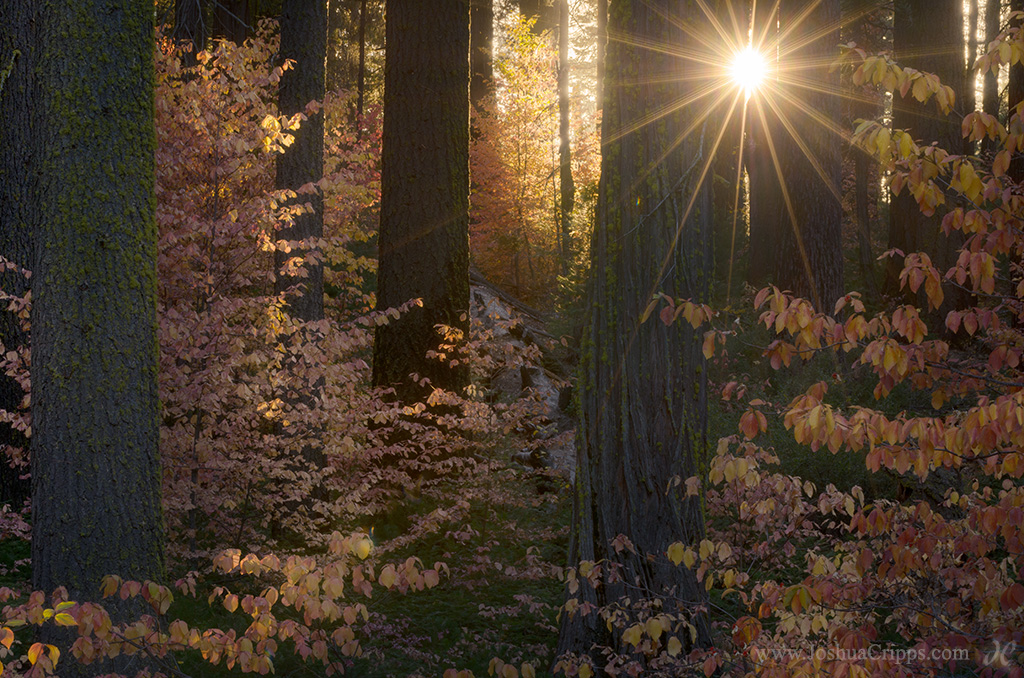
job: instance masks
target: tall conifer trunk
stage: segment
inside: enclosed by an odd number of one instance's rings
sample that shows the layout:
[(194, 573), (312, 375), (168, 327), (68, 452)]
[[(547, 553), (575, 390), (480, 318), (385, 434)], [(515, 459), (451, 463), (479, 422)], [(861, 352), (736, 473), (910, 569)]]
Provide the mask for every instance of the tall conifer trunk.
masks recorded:
[[(696, 185), (719, 121), (711, 118), (686, 139), (678, 138), (692, 121), (693, 109), (669, 106), (687, 95), (694, 82), (682, 78), (688, 64), (663, 52), (637, 45), (670, 44), (685, 47), (691, 39), (679, 26), (687, 22), (699, 22), (703, 16), (697, 6), (665, 0), (611, 2), (609, 33), (634, 36), (634, 40), (608, 43), (607, 76), (602, 135), (605, 140), (596, 227), (592, 237), (591, 268), (579, 379), (581, 419), (579, 426), (570, 562), (605, 560), (620, 566), (621, 579), (609, 578), (606, 563), (601, 585), (594, 589), (584, 581), (570, 599), (599, 606), (648, 597), (661, 600), (667, 612), (687, 614), (697, 630), (696, 645), (710, 645), (708, 617), (697, 611), (707, 604), (707, 594), (692, 570), (672, 565), (663, 554), (673, 542), (697, 543), (705, 532), (700, 501), (669, 481), (696, 475), (706, 447), (707, 423), (706, 365), (701, 350), (701, 337), (686, 323), (667, 326), (656, 320), (638, 323), (654, 289), (675, 297), (707, 300), (712, 270), (710, 243), (713, 212), (710, 184)], [(562, 613), (558, 652), (589, 654), (595, 642), (625, 650), (620, 634), (610, 635), (601, 616), (579, 610)], [(617, 550), (609, 544), (619, 533), (628, 537), (636, 550)], [(672, 110), (651, 124), (634, 127), (654, 111)], [(694, 205), (684, 222), (686, 207)], [(591, 659), (600, 666), (600, 654)]]
[(160, 579), (164, 573), (157, 379), (156, 273), (157, 235), (154, 213), (154, 39), (152, 6), (132, 0), (45, 0), (40, 9), (39, 54), (35, 65), (39, 76), (42, 152), (33, 168), (39, 170), (39, 226), (33, 278), (32, 337), (32, 493), (33, 497), (32, 548), (33, 588), (48, 592), (65, 585), (72, 600), (97, 600), (102, 576), (113, 573), (135, 580)]
[(430, 393), (408, 377), (412, 372), (430, 379), (433, 386), (460, 392), (468, 383), (468, 367), (464, 361), (453, 367), (426, 354), (440, 346), (438, 324), (468, 333), (469, 276), (468, 219), (469, 195), (468, 145), (469, 141), (469, 0), (387, 0), (386, 12), (385, 115), (382, 144), (382, 180), (377, 307), (382, 311), (420, 298), (423, 305), (378, 328), (375, 334), (373, 380), (376, 385), (396, 386), (398, 398), (408, 402), (418, 401)]

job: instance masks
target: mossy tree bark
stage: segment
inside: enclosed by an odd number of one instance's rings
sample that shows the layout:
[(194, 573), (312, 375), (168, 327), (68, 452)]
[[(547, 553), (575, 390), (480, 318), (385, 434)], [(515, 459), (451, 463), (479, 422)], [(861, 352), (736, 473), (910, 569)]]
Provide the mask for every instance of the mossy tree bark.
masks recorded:
[[(38, 110), (35, 103), (38, 93), (33, 64), (36, 56), (36, 21), (39, 6), (37, 0), (7, 0), (0, 23), (0, 79), (3, 83), (0, 93), (0, 226), (0, 256), (24, 270), (32, 268), (35, 226), (37, 222), (36, 173), (33, 164), (37, 151)], [(22, 434), (6, 424), (0, 424), (0, 503), (9, 503), (17, 510), (31, 494), (28, 481), (21, 478), (24, 470), (8, 465), (7, 446), (26, 449), (29, 442)], [(5, 353), (26, 345), (27, 337), (19, 320), (6, 310), (6, 304), (0, 304), (0, 349)], [(25, 394), (15, 380), (0, 372), (0, 409), (12, 412), (17, 411)], [(29, 278), (21, 271), (0, 267), (0, 291), (21, 297), (29, 288)]]
[(843, 293), (842, 207), (836, 195), (841, 188), (841, 164), (840, 137), (806, 112), (810, 111), (828, 121), (839, 121), (840, 107), (838, 73), (830, 73), (828, 65), (836, 54), (839, 41), (840, 0), (781, 0), (779, 29), (789, 42), (799, 45), (795, 50), (784, 44), (785, 62), (780, 64), (780, 80), (800, 104), (793, 105), (781, 97), (774, 97), (775, 103), (799, 134), (816, 167), (788, 130), (779, 124), (773, 138), (789, 199), (777, 206), (778, 237), (774, 243), (775, 284), (811, 301), (820, 312), (831, 313), (837, 300)]
[(102, 576), (110, 573), (137, 580), (163, 578), (163, 555), (157, 385), (156, 266), (157, 234), (154, 213), (154, 39), (152, 7), (133, 0), (45, 0), (40, 6), (37, 68), (40, 84), (39, 224), (33, 280), (32, 334), (32, 488), (33, 510), (32, 559), (34, 588), (49, 591), (65, 585), (73, 600), (97, 599)]
[[(716, 133), (716, 119), (707, 119), (687, 138), (679, 138), (692, 120), (692, 108), (672, 106), (695, 86), (686, 78), (687, 64), (678, 58), (637, 45), (687, 45), (692, 38), (679, 26), (698, 24), (703, 16), (695, 5), (660, 0), (621, 1), (610, 4), (609, 33), (634, 37), (608, 43), (602, 136), (604, 140), (597, 220), (592, 239), (590, 279), (579, 377), (580, 411), (573, 531), (569, 562), (604, 560), (619, 567), (620, 579), (605, 577), (596, 589), (583, 582), (573, 598), (599, 607), (647, 597), (661, 600), (666, 611), (683, 610), (697, 629), (696, 645), (710, 645), (706, 592), (691, 569), (673, 566), (665, 557), (666, 548), (674, 542), (697, 543), (705, 531), (700, 501), (670, 482), (697, 475), (706, 449), (707, 421), (706, 364), (701, 349), (701, 336), (684, 323), (667, 326), (655, 319), (638, 323), (654, 289), (675, 297), (707, 300), (712, 272), (711, 241), (713, 210), (710, 184), (696, 185)], [(598, 666), (602, 656), (591, 647), (604, 644), (628, 653), (617, 633), (614, 638), (597, 612), (563, 613), (557, 653), (590, 654)], [(636, 551), (613, 549), (609, 542), (621, 533), (630, 539)], [(655, 111), (672, 111), (624, 135)], [(684, 222), (688, 203), (694, 206)]]
[[(894, 7), (893, 41), (896, 60), (903, 66), (934, 73), (939, 76), (942, 83), (952, 88), (959, 103), (962, 99), (965, 83), (963, 12), (962, 3), (936, 3), (930, 0), (896, 0)], [(888, 246), (906, 253), (922, 251), (929, 253), (941, 276), (955, 262), (962, 239), (958, 232), (943, 236), (940, 229), (942, 213), (929, 217), (923, 215), (915, 199), (906, 190), (891, 199)], [(961, 154), (965, 147), (957, 115), (944, 116), (937, 113), (933, 100), (924, 105), (909, 97), (896, 97), (893, 106), (893, 128), (908, 129), (912, 135), (926, 145), (937, 142), (939, 147), (953, 154)], [(896, 256), (887, 263), (885, 289), (888, 294), (915, 303), (923, 300), (900, 289), (899, 275), (903, 267), (903, 258)], [(947, 285), (944, 290), (948, 304), (966, 303), (965, 295)]]
[(382, 176), (377, 307), (381, 311), (421, 298), (423, 304), (375, 331), (373, 379), (375, 385), (395, 386), (397, 396), (406, 403), (420, 400), (429, 392), (408, 377), (413, 373), (429, 378), (433, 386), (459, 392), (468, 384), (468, 366), (464, 361), (455, 367), (426, 354), (439, 348), (441, 336), (435, 326), (444, 325), (468, 334), (469, 276), (468, 218), (469, 194), (469, 0), (441, 0), (429, 3), (418, 0), (388, 0), (386, 11), (385, 116), (382, 145)]

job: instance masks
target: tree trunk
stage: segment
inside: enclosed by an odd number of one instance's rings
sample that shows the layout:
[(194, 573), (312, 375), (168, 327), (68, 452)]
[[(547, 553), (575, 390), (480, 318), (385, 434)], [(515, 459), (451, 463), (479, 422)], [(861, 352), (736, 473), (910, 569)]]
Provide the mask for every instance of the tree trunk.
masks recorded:
[[(0, 256), (26, 271), (33, 267), (34, 235), (37, 224), (37, 175), (35, 166), (38, 119), (37, 103), (39, 94), (34, 69), (36, 53), (37, 0), (9, 0), (0, 28), (0, 122)], [(7, 451), (12, 448), (28, 449), (28, 439), (7, 424), (0, 424), (0, 503), (8, 503), (17, 510), (30, 495), (31, 489), (27, 480), (22, 478), (23, 469), (10, 467)], [(28, 338), (19, 320), (2, 304), (0, 308), (0, 349), (4, 354), (26, 345)], [(16, 381), (0, 371), (0, 410), (17, 412), (25, 395)], [(25, 295), (30, 281), (22, 271), (0, 270), (0, 290), (16, 296)]]
[[(932, 72), (938, 75), (943, 84), (952, 87), (959, 102), (964, 90), (963, 13), (959, 3), (936, 3), (931, 0), (896, 0), (893, 31), (895, 56), (901, 66)], [(956, 260), (956, 253), (962, 238), (955, 234), (945, 237), (940, 231), (941, 213), (928, 218), (922, 214), (914, 198), (905, 190), (898, 196), (893, 196), (890, 207), (889, 248), (897, 248), (905, 253), (927, 251), (942, 275)], [(893, 106), (893, 128), (909, 129), (911, 134), (926, 145), (934, 142), (952, 154), (961, 154), (965, 147), (956, 116), (938, 116), (933, 101), (924, 106), (909, 96), (895, 98)], [(886, 292), (893, 297), (901, 296), (899, 277), (904, 261), (899, 256), (889, 259), (886, 272)], [(955, 291), (946, 287), (947, 302), (957, 303)], [(957, 49), (935, 50), (935, 45), (961, 46)], [(918, 297), (904, 297), (915, 304)]]
[(558, 19), (558, 10), (553, 3), (561, 0), (519, 0), (519, 6), (520, 14), (527, 18), (535, 18), (536, 20), (532, 30), (535, 34), (539, 35), (556, 27)]
[(429, 392), (408, 378), (413, 373), (429, 378), (433, 386), (459, 392), (468, 384), (468, 366), (464, 361), (455, 367), (425, 354), (440, 347), (439, 324), (468, 333), (469, 283), (468, 215), (469, 197), (468, 154), (469, 131), (469, 0), (441, 0), (429, 4), (416, 0), (388, 0), (386, 21), (387, 41), (384, 106), (388, 113), (384, 122), (382, 146), (382, 178), (377, 307), (381, 311), (419, 298), (423, 305), (376, 329), (373, 384), (395, 386), (398, 397), (405, 402), (417, 402)]
[(494, 37), (493, 16), (493, 0), (470, 0), (471, 50), (470, 54), (471, 68), (470, 99), (473, 108), (478, 111), (484, 110), (485, 104), (493, 94), (493, 41)]
[[(782, 45), (788, 63), (808, 65), (785, 69), (782, 84), (793, 88), (800, 106), (785, 106), (779, 98), (774, 99), (802, 138), (818, 167), (814, 166), (788, 130), (781, 129), (773, 136), (789, 201), (784, 198), (778, 213), (779, 237), (774, 244), (775, 280), (777, 285), (813, 302), (817, 310), (831, 314), (835, 302), (844, 292), (841, 227), (842, 207), (835, 193), (841, 183), (841, 155), (838, 136), (803, 112), (810, 110), (829, 120), (839, 120), (838, 73), (829, 73), (828, 64), (839, 42), (840, 0), (783, 0), (780, 6), (780, 31), (800, 47), (791, 51), (788, 45)], [(814, 39), (809, 41), (808, 35), (814, 32)]]
[(205, 48), (206, 38), (206, 27), (203, 15), (202, 0), (175, 0), (175, 21), (173, 39), (178, 46), (189, 48), (182, 52), (182, 62), (187, 68), (197, 65), (197, 54)]
[(575, 190), (571, 162), (570, 126), (569, 55), (569, 11), (568, 0), (558, 0), (560, 13), (559, 24), (559, 65), (558, 69), (559, 111), (559, 151), (560, 201), (559, 219), (561, 250), (561, 263), (563, 276), (568, 275), (573, 260), (572, 223), (572, 214), (575, 202)]
[[(757, 111), (766, 107), (753, 98), (748, 107), (745, 158), (749, 184), (749, 236), (747, 282), (756, 288), (764, 285), (772, 274), (773, 258), (776, 243), (780, 236), (779, 212), (781, 208), (781, 189), (770, 151), (768, 137), (776, 139), (786, 132), (773, 122), (774, 116), (767, 111), (763, 116)], [(757, 2), (753, 20), (753, 40), (756, 47), (763, 34), (764, 40), (761, 50), (768, 55), (774, 54), (778, 38), (776, 6), (770, 2)], [(774, 72), (778, 65), (773, 63), (768, 66)]]
[[(322, 102), (325, 95), (327, 39), (327, 2), (323, 0), (285, 0), (282, 8), (280, 52), (282, 59), (294, 60), (294, 67), (283, 72), (279, 88), (279, 109), (282, 114), (291, 115), (304, 111), (307, 104), (313, 101)], [(324, 149), (324, 117), (322, 109), (302, 122), (295, 135), (295, 142), (276, 159), (276, 188), (297, 191), (303, 186), (319, 182), (323, 175)], [(303, 264), (307, 276), (301, 278), (280, 273), (288, 260), (310, 254), (310, 249), (293, 247), (290, 252), (279, 250), (275, 253), (275, 265), (278, 270), (274, 292), (282, 293), (299, 284), (301, 291), (288, 297), (288, 310), (294, 316), (308, 322), (322, 320), (324, 316), (323, 297), (323, 267), (319, 260)], [(298, 241), (321, 238), (323, 234), (323, 196), (320, 188), (314, 188), (285, 203), (293, 207), (308, 204), (313, 208), (295, 216), (294, 221), (278, 233), (279, 240)]]
[(970, 0), (968, 14), (967, 60), (965, 64), (965, 85), (963, 95), (963, 104), (962, 108), (964, 114), (970, 113), (976, 109), (976, 99), (975, 74), (973, 68), (974, 63), (978, 56), (978, 43), (977, 38), (979, 14), (979, 0)]
[[(1000, 113), (1000, 104), (998, 82), (998, 75), (987, 68), (983, 75), (982, 107), (983, 111), (998, 118)], [(986, 0), (985, 23), (985, 42), (986, 46), (996, 39), (1001, 27), (1001, 0)], [(983, 139), (981, 144), (982, 150), (990, 152), (996, 148), (996, 140)]]
[[(581, 406), (570, 562), (606, 560), (601, 583), (594, 589), (584, 580), (570, 599), (598, 606), (621, 604), (627, 596), (637, 605), (643, 597), (661, 601), (665, 612), (686, 616), (697, 628), (697, 646), (710, 646), (706, 590), (689, 568), (673, 566), (665, 557), (666, 548), (674, 542), (697, 543), (705, 532), (700, 501), (669, 481), (697, 475), (705, 454), (707, 430), (706, 374), (700, 334), (684, 323), (667, 326), (656, 320), (637, 324), (654, 290), (697, 301), (708, 299), (712, 267), (710, 244), (713, 211), (710, 184), (696, 185), (714, 137), (715, 120), (706, 120), (704, 134), (698, 132), (679, 140), (693, 115), (691, 109), (675, 109), (668, 105), (685, 97), (693, 84), (675, 77), (685, 67), (677, 57), (636, 45), (671, 44), (684, 48), (692, 40), (680, 26), (703, 16), (697, 8), (666, 0), (612, 3), (608, 28), (617, 34), (634, 36), (635, 41), (608, 44), (606, 104), (601, 132), (605, 140), (595, 232), (592, 239), (588, 315), (581, 353), (580, 380)], [(589, 654), (600, 675), (601, 653), (591, 649), (597, 643), (629, 653), (619, 633), (610, 634), (598, 613), (562, 612), (558, 653)], [(673, 108), (655, 122), (622, 135), (653, 112)], [(636, 548), (617, 551), (609, 542), (622, 533)], [(607, 577), (611, 563), (620, 566), (621, 579)], [(623, 611), (632, 623), (637, 609), (627, 606)]]
[(157, 380), (156, 271), (157, 234), (154, 213), (154, 42), (152, 6), (130, 0), (46, 0), (41, 6), (37, 71), (43, 94), (39, 105), (43, 148), (39, 162), (39, 227), (33, 281), (32, 334), (32, 529), (33, 588), (46, 591), (65, 585), (72, 600), (97, 600), (103, 575), (159, 580), (164, 574)]
[(596, 106), (599, 111), (603, 109), (604, 101), (605, 64), (607, 45), (607, 34), (608, 0), (597, 0), (596, 19), (597, 24), (596, 65), (597, 72), (596, 83)]
[(215, 0), (213, 36), (217, 38), (222, 38), (241, 45), (245, 40), (253, 34), (255, 23), (255, 0)]
[[(1017, 63), (1010, 67), (1008, 83), (1008, 110), (1007, 119), (1013, 116), (1017, 107), (1024, 99), (1024, 65)], [(1019, 182), (1024, 181), (1024, 159), (1018, 153), (1013, 156), (1007, 174), (1015, 181)], [(1011, 0), (1010, 5), (1011, 11), (1024, 11), (1024, 0)], [(1021, 25), (1021, 20), (1014, 20), (1014, 25)]]
[(366, 52), (366, 33), (367, 11), (367, 0), (361, 0), (358, 35), (359, 47), (359, 57), (357, 81), (357, 114), (361, 118), (364, 112), (365, 92)]

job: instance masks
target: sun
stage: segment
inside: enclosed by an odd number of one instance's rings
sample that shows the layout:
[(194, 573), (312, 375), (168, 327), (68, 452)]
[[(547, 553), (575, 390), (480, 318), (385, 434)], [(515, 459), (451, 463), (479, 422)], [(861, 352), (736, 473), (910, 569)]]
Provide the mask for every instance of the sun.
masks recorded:
[(738, 87), (743, 89), (748, 99), (763, 83), (767, 74), (767, 64), (764, 56), (752, 47), (749, 46), (735, 54), (729, 70), (731, 77)]

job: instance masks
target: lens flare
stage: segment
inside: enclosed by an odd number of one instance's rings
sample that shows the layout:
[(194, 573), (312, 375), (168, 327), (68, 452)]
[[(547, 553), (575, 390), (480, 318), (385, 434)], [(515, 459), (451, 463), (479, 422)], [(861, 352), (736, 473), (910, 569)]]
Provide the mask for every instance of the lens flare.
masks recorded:
[(736, 54), (730, 68), (730, 75), (737, 86), (743, 89), (748, 99), (764, 82), (767, 72), (767, 66), (765, 58), (752, 47), (747, 47)]

